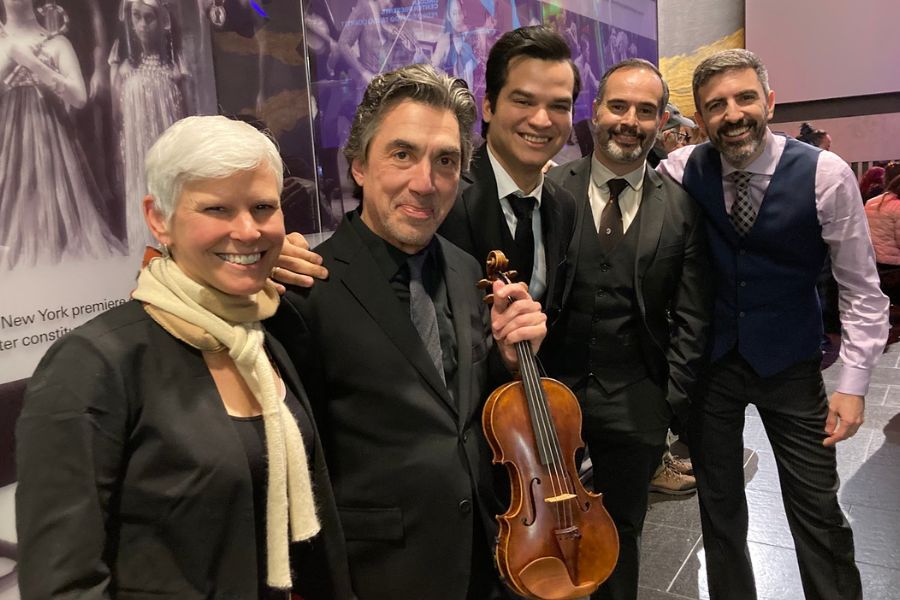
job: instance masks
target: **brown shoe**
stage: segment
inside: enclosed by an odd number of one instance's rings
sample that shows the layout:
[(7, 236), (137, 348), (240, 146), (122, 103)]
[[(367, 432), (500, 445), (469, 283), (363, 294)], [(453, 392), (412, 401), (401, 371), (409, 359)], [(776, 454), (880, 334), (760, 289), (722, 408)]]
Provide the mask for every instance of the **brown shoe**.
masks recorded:
[(650, 481), (649, 490), (655, 492), (671, 495), (685, 495), (693, 493), (696, 489), (696, 481), (693, 476), (680, 473), (673, 468), (670, 464), (666, 464), (664, 469)]
[(690, 458), (683, 458), (672, 456), (669, 458), (665, 458), (667, 465), (677, 472), (684, 475), (693, 475), (693, 470), (692, 463)]

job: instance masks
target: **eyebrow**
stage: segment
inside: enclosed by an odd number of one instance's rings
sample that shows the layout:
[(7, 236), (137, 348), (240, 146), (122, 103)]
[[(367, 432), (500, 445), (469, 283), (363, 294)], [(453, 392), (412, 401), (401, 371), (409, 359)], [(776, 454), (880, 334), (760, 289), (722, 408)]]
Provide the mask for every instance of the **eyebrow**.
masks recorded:
[[(536, 95), (528, 91), (516, 88), (509, 92), (509, 96), (519, 96), (524, 97), (530, 99), (534, 99)], [(558, 97), (550, 100), (549, 103), (565, 103), (571, 105), (572, 103), (572, 99), (571, 95), (563, 97)]]
[[(421, 147), (407, 140), (398, 138), (388, 142), (387, 147), (389, 149), (404, 149), (413, 151), (417, 151), (421, 150)], [(437, 149), (437, 154), (441, 156), (451, 155), (454, 156), (461, 156), (462, 152), (460, 146), (445, 146), (445, 147)]]

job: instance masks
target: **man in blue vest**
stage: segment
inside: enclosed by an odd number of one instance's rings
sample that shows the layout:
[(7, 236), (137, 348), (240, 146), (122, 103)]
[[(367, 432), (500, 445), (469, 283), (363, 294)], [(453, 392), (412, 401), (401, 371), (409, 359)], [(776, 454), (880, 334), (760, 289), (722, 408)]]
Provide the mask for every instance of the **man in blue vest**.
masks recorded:
[[(711, 366), (691, 415), (691, 448), (699, 495), (710, 598), (736, 600), (757, 598), (747, 544), (748, 516), (744, 487), (742, 434), (745, 409), (751, 403), (757, 407), (775, 455), (788, 522), (794, 541), (806, 598), (826, 599), (861, 599), (860, 575), (855, 565), (852, 532), (838, 504), (835, 444), (854, 435), (863, 421), (864, 402), (871, 371), (886, 342), (888, 301), (881, 292), (858, 187), (851, 169), (836, 155), (772, 133), (767, 126), (774, 109), (774, 93), (769, 89), (767, 71), (756, 55), (746, 50), (725, 50), (705, 60), (696, 69), (692, 80), (697, 120), (708, 132), (710, 142), (677, 150), (661, 163), (660, 170), (679, 181), (704, 210), (716, 284), (716, 296), (711, 335)], [(827, 399), (820, 371), (821, 316), (815, 283), (826, 256), (830, 256), (840, 292), (843, 367), (834, 393)]]

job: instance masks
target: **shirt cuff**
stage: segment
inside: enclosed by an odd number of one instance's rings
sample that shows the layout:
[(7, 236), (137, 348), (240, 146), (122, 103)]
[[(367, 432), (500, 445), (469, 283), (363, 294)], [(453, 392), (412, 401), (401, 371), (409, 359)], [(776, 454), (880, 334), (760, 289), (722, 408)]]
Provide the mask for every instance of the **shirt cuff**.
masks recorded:
[(841, 370), (837, 385), (835, 389), (839, 392), (849, 394), (863, 396), (867, 394), (871, 372), (870, 369), (844, 365)]

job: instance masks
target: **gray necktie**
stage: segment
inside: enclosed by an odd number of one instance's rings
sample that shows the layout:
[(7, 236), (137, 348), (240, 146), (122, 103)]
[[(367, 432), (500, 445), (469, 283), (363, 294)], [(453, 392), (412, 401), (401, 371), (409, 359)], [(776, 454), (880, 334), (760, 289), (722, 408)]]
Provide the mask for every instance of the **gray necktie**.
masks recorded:
[(425, 288), (422, 277), (423, 267), (428, 255), (427, 251), (412, 256), (407, 259), (410, 272), (409, 288), (410, 296), (410, 313), (412, 321), (442, 381), (446, 384), (443, 366), (443, 358), (435, 307), (432, 299)]
[(735, 230), (740, 237), (744, 237), (751, 229), (756, 219), (757, 213), (751, 201), (749, 184), (752, 174), (745, 171), (733, 171), (730, 176), (735, 185), (736, 197), (731, 209), (730, 218), (732, 224)]

